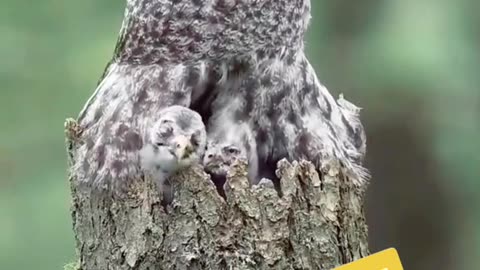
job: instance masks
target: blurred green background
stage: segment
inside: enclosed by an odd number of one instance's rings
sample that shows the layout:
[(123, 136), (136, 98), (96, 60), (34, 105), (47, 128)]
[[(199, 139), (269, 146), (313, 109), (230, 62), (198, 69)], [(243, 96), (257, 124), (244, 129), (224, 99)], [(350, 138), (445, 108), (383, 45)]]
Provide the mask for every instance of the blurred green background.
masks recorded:
[[(480, 269), (480, 14), (480, 0), (398, 0), (382, 1), (312, 0), (314, 11), (307, 44), (308, 54), (322, 80), (335, 96), (342, 93), (350, 100), (364, 108), (362, 118), (368, 133), (368, 165), (373, 175), (367, 198), (367, 211), (372, 253), (390, 247), (397, 247), (406, 270), (417, 269)], [(66, 158), (64, 147), (63, 122), (66, 117), (75, 117), (93, 91), (102, 72), (113, 51), (123, 15), (124, 1), (69, 1), (46, 0), (42, 1), (0, 1), (0, 270), (47, 270), (60, 269), (75, 258), (74, 238), (69, 210), (70, 192), (66, 176)]]

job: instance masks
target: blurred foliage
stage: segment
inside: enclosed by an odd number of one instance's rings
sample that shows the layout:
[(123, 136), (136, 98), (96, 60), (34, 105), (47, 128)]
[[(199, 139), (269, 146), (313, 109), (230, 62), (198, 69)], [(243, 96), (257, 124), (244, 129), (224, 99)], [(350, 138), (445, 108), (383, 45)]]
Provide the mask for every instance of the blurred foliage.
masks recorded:
[[(406, 0), (378, 1), (317, 0), (313, 3), (314, 11), (306, 48), (321, 80), (336, 96), (343, 92), (348, 99), (364, 108), (362, 117), (366, 125), (370, 148), (368, 161), (374, 177), (369, 194), (367, 212), (373, 251), (393, 246), (398, 248), (406, 269), (474, 269), (479, 267), (480, 225), (480, 75), (480, 2), (473, 0)], [(29, 269), (45, 270), (60, 269), (75, 257), (74, 238), (71, 228), (69, 185), (66, 176), (66, 157), (64, 149), (63, 122), (66, 117), (76, 116), (94, 89), (96, 83), (113, 51), (123, 14), (124, 1), (46, 1), (6, 1), (0, 2), (0, 176), (0, 269), (18, 270)], [(451, 259), (449, 263), (433, 266), (444, 255), (434, 254), (436, 244), (440, 239)], [(402, 237), (400, 229), (407, 227), (418, 228), (419, 221), (424, 221), (426, 232), (412, 232), (413, 237)], [(442, 202), (428, 203), (434, 196)], [(399, 222), (388, 223), (390, 218)], [(425, 250), (412, 249), (418, 246)]]

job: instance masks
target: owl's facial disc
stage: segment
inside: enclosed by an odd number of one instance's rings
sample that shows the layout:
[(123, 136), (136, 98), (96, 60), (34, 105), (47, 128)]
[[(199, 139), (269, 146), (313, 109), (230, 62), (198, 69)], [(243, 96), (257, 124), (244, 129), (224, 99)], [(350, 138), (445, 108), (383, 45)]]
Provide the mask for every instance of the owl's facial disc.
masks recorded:
[(196, 147), (192, 144), (192, 140), (189, 136), (181, 135), (177, 135), (172, 139), (170, 147), (169, 147), (171, 152), (177, 159), (180, 167), (186, 167), (192, 164), (199, 159), (199, 158), (196, 152)]
[(185, 159), (188, 158), (193, 151), (193, 147), (190, 142), (189, 138), (183, 135), (177, 135), (172, 139), (172, 143), (171, 144), (170, 149), (179, 160)]
[(232, 144), (223, 147), (211, 145), (207, 151), (204, 160), (204, 166), (206, 171), (213, 174), (220, 176), (226, 176), (229, 170), (231, 165), (237, 160), (244, 157), (244, 152), (238, 147)]

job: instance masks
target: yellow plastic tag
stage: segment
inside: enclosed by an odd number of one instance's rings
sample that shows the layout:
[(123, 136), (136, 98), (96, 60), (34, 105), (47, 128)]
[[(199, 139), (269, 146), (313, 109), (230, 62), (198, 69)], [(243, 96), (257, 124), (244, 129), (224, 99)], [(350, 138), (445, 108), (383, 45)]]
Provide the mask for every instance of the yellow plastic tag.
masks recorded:
[(395, 248), (390, 248), (353, 262), (339, 267), (333, 270), (403, 270), (403, 268), (398, 254)]

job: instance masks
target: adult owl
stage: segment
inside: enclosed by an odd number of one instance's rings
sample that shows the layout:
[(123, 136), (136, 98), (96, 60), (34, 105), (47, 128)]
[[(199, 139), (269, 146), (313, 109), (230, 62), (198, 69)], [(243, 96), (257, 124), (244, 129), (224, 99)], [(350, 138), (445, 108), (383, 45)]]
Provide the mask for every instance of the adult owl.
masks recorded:
[(275, 59), (279, 61), (290, 61), (290, 52), (303, 50), (303, 39), (310, 17), (310, 0), (128, 0), (124, 19), (113, 58), (107, 67), (95, 91), (79, 115), (77, 122), (83, 130), (80, 143), (73, 152), (75, 162), (72, 172), (74, 176), (98, 187), (112, 189), (123, 186), (142, 174), (138, 153), (149, 140), (149, 130), (160, 117), (162, 109), (173, 105), (209, 109), (209, 102), (228, 85), (235, 84), (265, 59)]

